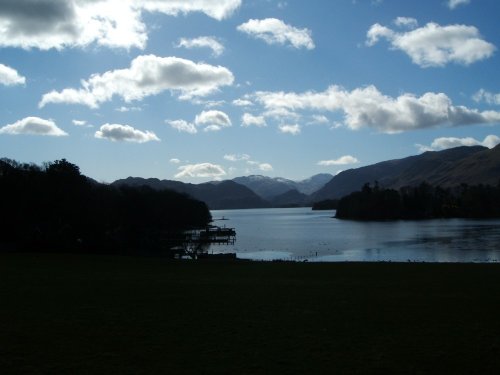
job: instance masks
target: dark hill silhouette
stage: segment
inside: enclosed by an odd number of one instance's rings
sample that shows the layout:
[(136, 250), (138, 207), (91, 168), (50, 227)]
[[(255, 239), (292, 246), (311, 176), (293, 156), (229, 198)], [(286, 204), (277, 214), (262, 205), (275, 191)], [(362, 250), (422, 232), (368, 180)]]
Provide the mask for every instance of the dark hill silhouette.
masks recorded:
[(424, 181), (434, 186), (451, 187), (462, 183), (473, 184), (483, 184), (496, 185), (500, 177), (500, 146), (490, 149), (480, 146), (464, 147), (466, 146), (439, 151), (426, 152), (422, 154), (401, 159), (390, 160), (359, 168), (343, 171), (337, 175), (321, 189), (312, 195), (310, 199), (314, 201), (340, 198), (358, 190), (367, 182), (372, 183), (376, 180), (381, 188), (398, 189), (404, 186), (417, 186)]
[(147, 186), (158, 191), (167, 189), (186, 194), (207, 204), (210, 209), (232, 209), (261, 208), (270, 207), (269, 203), (261, 198), (248, 188), (233, 181), (217, 181), (198, 184), (192, 184), (169, 180), (161, 180), (154, 178), (147, 179), (136, 177), (128, 177), (128, 178), (115, 181), (110, 185), (115, 186)]
[(77, 166), (63, 159), (40, 166), (33, 164), (23, 164), (7, 159), (0, 159), (0, 204), (4, 221), (0, 228), (0, 249), (39, 251), (67, 251), (134, 253), (164, 252), (177, 244), (174, 240), (181, 238), (181, 234), (185, 229), (204, 228), (211, 220), (211, 216), (206, 204), (180, 193), (166, 189), (159, 191), (143, 186), (112, 186), (98, 183), (81, 174)]
[(271, 202), (274, 207), (294, 207), (301, 206), (305, 205), (308, 197), (308, 195), (301, 193), (295, 189), (290, 190), (277, 196), (275, 196)]

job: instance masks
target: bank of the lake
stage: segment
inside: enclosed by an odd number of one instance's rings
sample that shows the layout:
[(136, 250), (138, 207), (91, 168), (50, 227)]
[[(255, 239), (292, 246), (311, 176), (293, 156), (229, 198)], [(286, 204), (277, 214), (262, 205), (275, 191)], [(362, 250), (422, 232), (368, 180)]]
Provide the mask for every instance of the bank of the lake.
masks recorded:
[(0, 254), (0, 373), (5, 374), (92, 374), (127, 373), (140, 374), (163, 373), (249, 374), (264, 373), (413, 374), (417, 373), (434, 374), (491, 374), (500, 372), (500, 318), (500, 265), (488, 264), (302, 263), (222, 262), (177, 262), (144, 257), (31, 254)]
[(341, 262), (345, 261), (450, 262), (500, 262), (500, 220), (496, 219), (483, 220), (465, 219), (405, 220), (371, 222), (363, 221), (341, 220), (334, 218), (335, 211), (313, 211), (309, 208), (281, 208), (277, 209), (260, 209), (212, 211), (212, 217), (216, 219), (224, 218), (228, 220), (215, 220), (216, 224), (235, 228), (237, 233), (235, 246), (211, 246), (211, 252), (236, 252), (238, 257), (247, 259), (268, 260), (278, 259), (285, 260)]

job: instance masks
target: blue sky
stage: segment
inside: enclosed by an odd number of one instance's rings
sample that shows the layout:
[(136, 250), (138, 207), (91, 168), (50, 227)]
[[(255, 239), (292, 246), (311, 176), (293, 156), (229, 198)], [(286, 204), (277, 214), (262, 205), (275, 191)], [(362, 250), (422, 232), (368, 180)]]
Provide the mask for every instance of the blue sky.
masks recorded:
[(0, 0), (0, 156), (35, 163), (65, 158), (80, 166), (83, 173), (106, 183), (129, 175), (197, 182), (255, 174), (302, 179), (317, 173), (330, 173), (423, 152), (456, 146), (480, 144), (490, 147), (500, 143), (499, 4), (497, 0), (425, 0), (417, 2), (394, 0), (279, 1), (271, 0)]

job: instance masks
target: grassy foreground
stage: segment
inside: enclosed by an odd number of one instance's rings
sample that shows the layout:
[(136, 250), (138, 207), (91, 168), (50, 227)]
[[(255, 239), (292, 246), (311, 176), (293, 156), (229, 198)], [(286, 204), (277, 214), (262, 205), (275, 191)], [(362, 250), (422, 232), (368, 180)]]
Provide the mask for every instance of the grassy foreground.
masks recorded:
[(174, 262), (153, 258), (71, 255), (0, 254), (0, 374), (180, 374), (187, 373), (222, 374), (282, 373), (409, 374), (487, 374), (500, 373), (500, 265), (415, 264), (367, 263), (317, 264), (228, 262)]

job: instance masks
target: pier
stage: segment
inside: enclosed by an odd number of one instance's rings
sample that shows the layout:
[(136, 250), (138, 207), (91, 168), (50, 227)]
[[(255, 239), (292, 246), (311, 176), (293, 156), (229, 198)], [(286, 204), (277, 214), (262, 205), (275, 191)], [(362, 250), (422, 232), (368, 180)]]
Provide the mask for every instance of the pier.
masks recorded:
[[(184, 237), (182, 241), (182, 245), (176, 247), (172, 249), (174, 256), (179, 257), (188, 256), (193, 259), (208, 258), (213, 255), (207, 253), (211, 244), (222, 245), (234, 245), (236, 240), (236, 232), (234, 228), (222, 227), (211, 225), (201, 229), (193, 229), (185, 232)], [(232, 254), (224, 254), (226, 257)]]

